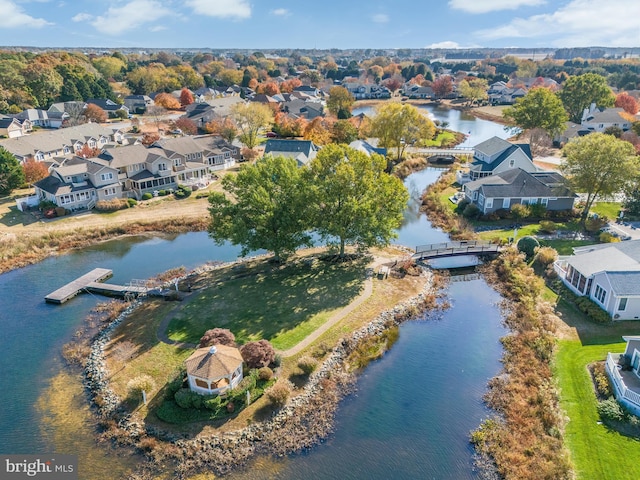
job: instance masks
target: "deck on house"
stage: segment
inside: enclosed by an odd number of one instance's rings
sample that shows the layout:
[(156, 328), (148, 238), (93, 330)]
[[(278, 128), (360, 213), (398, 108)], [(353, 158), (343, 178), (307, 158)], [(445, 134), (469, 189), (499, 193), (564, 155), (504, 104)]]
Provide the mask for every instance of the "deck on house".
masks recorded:
[(49, 294), (45, 297), (45, 301), (51, 303), (62, 304), (75, 296), (82, 291), (88, 291), (104, 295), (113, 296), (125, 296), (128, 294), (136, 296), (143, 294), (147, 292), (147, 287), (136, 285), (122, 285), (106, 284), (101, 282), (113, 276), (113, 270), (101, 268), (96, 268)]

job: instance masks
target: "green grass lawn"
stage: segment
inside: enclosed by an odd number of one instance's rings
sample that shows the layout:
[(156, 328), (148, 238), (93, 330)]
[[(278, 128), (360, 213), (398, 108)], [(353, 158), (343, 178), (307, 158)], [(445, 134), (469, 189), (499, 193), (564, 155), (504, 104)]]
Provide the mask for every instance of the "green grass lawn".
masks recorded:
[(425, 142), (425, 147), (440, 147), (452, 145), (456, 139), (456, 135), (452, 132), (446, 130), (441, 132), (433, 139)]
[(197, 343), (206, 330), (216, 327), (231, 329), (240, 344), (253, 340), (269, 339), (276, 349), (286, 349), (295, 345), (324, 323), (334, 312), (347, 305), (359, 295), (364, 285), (364, 263), (360, 261), (350, 265), (320, 262), (315, 263), (313, 267), (306, 265), (291, 265), (264, 273), (256, 273), (216, 284), (198, 291), (183, 305), (170, 322), (167, 333), (172, 340)]
[[(578, 480), (612, 480), (640, 478), (640, 441), (625, 436), (599, 423), (600, 419), (596, 409), (597, 403), (591, 379), (586, 367), (593, 362), (604, 360), (608, 352), (621, 352), (626, 348), (621, 335), (640, 334), (640, 322), (621, 322), (605, 325), (596, 324), (585, 318), (580, 312), (561, 299), (556, 308), (566, 323), (576, 328), (580, 338), (576, 340), (563, 340), (559, 342), (554, 368), (554, 374), (559, 386), (561, 407), (569, 419), (565, 432), (565, 442), (571, 453), (572, 460)], [(558, 299), (553, 292), (547, 291), (545, 298), (549, 300)]]
[(540, 244), (543, 246), (548, 246), (553, 248), (557, 251), (559, 255), (573, 255), (573, 247), (579, 247), (593, 244), (598, 242), (590, 240), (559, 240), (540, 240)]
[(606, 216), (609, 220), (614, 220), (617, 218), (621, 208), (621, 202), (597, 202), (590, 210), (590, 212), (598, 214), (600, 216)]

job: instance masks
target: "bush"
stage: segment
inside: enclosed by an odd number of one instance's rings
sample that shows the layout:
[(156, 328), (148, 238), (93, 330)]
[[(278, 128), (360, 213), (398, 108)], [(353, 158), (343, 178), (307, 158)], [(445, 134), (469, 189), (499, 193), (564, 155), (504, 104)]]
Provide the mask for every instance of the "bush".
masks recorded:
[(167, 191), (163, 189), (158, 191), (158, 196), (165, 196), (167, 195)]
[(240, 350), (244, 361), (249, 368), (255, 369), (267, 366), (273, 362), (275, 358), (275, 351), (270, 343), (266, 340), (263, 339), (255, 342), (249, 342), (242, 346)]
[(592, 371), (595, 384), (597, 390), (599, 394), (603, 397), (609, 397), (613, 394), (609, 380), (609, 379), (606, 373), (604, 363), (600, 362), (593, 365)]
[(269, 381), (273, 378), (274, 374), (271, 368), (267, 367), (261, 367), (258, 371), (258, 378), (259, 380), (264, 382)]
[(195, 196), (196, 199), (208, 198), (209, 196), (209, 192), (207, 191), (199, 191)]
[(110, 212), (119, 210), (129, 208), (129, 204), (127, 199), (117, 198), (119, 199), (106, 200), (102, 200), (97, 202), (95, 208), (96, 210), (101, 211)]
[(544, 218), (546, 215), (547, 210), (546, 206), (541, 203), (537, 203), (535, 204), (529, 205), (530, 215), (531, 217), (540, 218)]
[(514, 220), (519, 220), (524, 219), (530, 216), (530, 210), (528, 206), (520, 204), (514, 204), (511, 208), (511, 213)]
[(525, 236), (518, 240), (517, 245), (518, 250), (526, 255), (527, 260), (530, 260), (534, 256), (536, 249), (540, 246), (538, 241), (533, 237), (529, 236)]
[(127, 201), (128, 204), (130, 208), (136, 206), (138, 203), (136, 199), (132, 198), (128, 198)]
[(218, 396), (214, 396), (210, 398), (206, 398), (203, 402), (203, 406), (208, 410), (214, 411), (214, 412), (220, 409), (222, 405), (222, 397)]
[(297, 365), (303, 372), (304, 374), (308, 375), (312, 373), (316, 369), (318, 365), (318, 360), (309, 356), (303, 356), (298, 360)]
[(148, 200), (154, 197), (153, 196), (151, 193), (147, 192), (143, 194), (141, 198), (143, 200)]
[(611, 243), (620, 242), (620, 238), (614, 235), (609, 232), (601, 232), (598, 237), (600, 242), (603, 243)]
[(281, 380), (266, 390), (265, 394), (269, 400), (272, 405), (280, 407), (285, 405), (293, 389), (292, 383), (287, 380)]
[(130, 394), (135, 395), (140, 395), (144, 391), (149, 394), (155, 387), (155, 382), (151, 376), (143, 374), (133, 378), (127, 383), (127, 390)]
[(543, 267), (546, 267), (552, 264), (556, 261), (558, 257), (558, 253), (554, 248), (550, 247), (539, 247), (535, 249), (535, 263)]
[(200, 348), (215, 345), (217, 344), (234, 347), (235, 345), (235, 336), (230, 330), (221, 328), (212, 328), (214, 329), (207, 330), (201, 338), (199, 345)]
[(185, 409), (192, 407), (192, 396), (193, 392), (189, 389), (185, 388), (180, 388), (174, 395), (174, 399), (178, 406)]
[(478, 206), (472, 203), (470, 203), (463, 209), (462, 214), (465, 218), (470, 219), (474, 219), (478, 217), (480, 213)]
[(608, 313), (592, 300), (585, 296), (581, 296), (576, 298), (575, 303), (579, 310), (580, 310), (587, 315), (592, 319), (598, 323), (609, 323), (611, 319)]
[(540, 223), (539, 232), (544, 233), (552, 234), (556, 232), (557, 230), (557, 225), (554, 221), (546, 220), (541, 220)]
[(622, 407), (615, 398), (609, 398), (609, 399), (599, 402), (597, 408), (598, 412), (600, 416), (603, 420), (622, 421), (626, 418), (626, 413)]
[(585, 222), (585, 229), (589, 232), (594, 233), (600, 230), (610, 222), (606, 217), (598, 217), (594, 216), (589, 218)]
[(192, 191), (189, 187), (182, 185), (181, 184), (175, 192), (174, 190), (174, 196), (178, 199), (182, 199), (187, 198), (191, 195)]

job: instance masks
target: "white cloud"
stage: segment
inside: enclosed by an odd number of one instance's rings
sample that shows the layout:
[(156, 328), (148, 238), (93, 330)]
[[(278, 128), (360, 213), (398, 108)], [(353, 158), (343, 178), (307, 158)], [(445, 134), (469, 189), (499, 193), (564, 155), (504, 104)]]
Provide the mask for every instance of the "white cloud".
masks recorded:
[(82, 22), (91, 20), (94, 18), (93, 15), (86, 13), (79, 13), (77, 14), (71, 18), (72, 21), (77, 22)]
[(162, 6), (160, 2), (153, 0), (134, 0), (120, 6), (112, 6), (102, 15), (95, 18), (91, 23), (100, 32), (111, 35), (118, 35), (138, 27), (146, 23), (150, 23), (165, 16), (172, 15), (172, 11)]
[(278, 16), (287, 17), (291, 15), (291, 12), (287, 9), (283, 8), (280, 8), (272, 10), (271, 9), (270, 13), (275, 16)]
[(163, 31), (168, 29), (168, 27), (161, 25), (157, 25), (149, 28), (149, 31), (154, 32), (158, 32)]
[(373, 22), (378, 23), (385, 23), (389, 22), (389, 16), (386, 14), (376, 14), (371, 17)]
[(46, 25), (51, 25), (53, 24), (41, 18), (35, 18), (25, 13), (23, 9), (10, 0), (0, 0), (0, 12), (2, 12), (2, 20), (0, 23), (0, 28), (8, 28), (23, 27), (40, 28)]
[[(552, 13), (537, 15), (526, 18), (514, 18), (510, 23), (491, 29), (480, 30), (474, 33), (483, 39), (490, 40), (505, 38), (527, 38), (542, 37), (546, 42), (555, 46), (575, 47), (588, 46), (631, 46), (640, 44), (640, 2), (636, 0), (609, 0), (605, 3), (601, 0), (574, 0)], [(619, 15), (614, 12), (625, 12)]]
[(451, 8), (477, 14), (503, 10), (515, 10), (521, 7), (542, 5), (547, 3), (546, 0), (450, 0), (449, 5)]
[(442, 42), (434, 43), (425, 47), (425, 48), (430, 49), (453, 49), (462, 48), (457, 42), (451, 41), (444, 41)]
[(251, 17), (251, 7), (246, 0), (186, 0), (185, 4), (193, 9), (195, 13), (213, 17), (245, 19)]

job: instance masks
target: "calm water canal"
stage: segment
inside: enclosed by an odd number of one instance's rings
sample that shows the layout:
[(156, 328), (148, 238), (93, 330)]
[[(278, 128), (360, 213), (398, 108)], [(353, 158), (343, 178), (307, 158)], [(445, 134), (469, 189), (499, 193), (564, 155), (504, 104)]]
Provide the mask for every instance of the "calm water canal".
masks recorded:
[[(453, 479), (474, 478), (468, 434), (487, 414), (481, 399), (488, 379), (498, 372), (501, 349), (498, 339), (504, 332), (497, 303), (500, 297), (482, 280), (452, 282), (448, 292), (453, 307), (437, 320), (419, 320), (402, 325), (399, 341), (383, 359), (370, 365), (358, 382), (358, 393), (344, 402), (338, 413), (335, 434), (326, 443), (306, 454), (278, 461), (262, 460), (248, 472), (241, 472), (233, 478), (278, 479), (318, 478), (365, 479), (390, 478)], [(43, 297), (63, 284), (95, 267), (111, 268), (114, 272), (113, 282), (127, 282), (134, 278), (148, 278), (168, 269), (183, 265), (188, 269), (212, 260), (225, 261), (235, 259), (240, 249), (229, 245), (218, 247), (202, 232), (159, 238), (133, 237), (109, 242), (71, 254), (52, 258), (35, 265), (0, 275), (0, 326), (0, 406), (0, 453), (77, 453), (91, 465), (81, 469), (83, 479), (120, 478), (130, 460), (107, 455), (94, 441), (83, 401), (82, 389), (76, 384), (66, 415), (50, 415), (52, 402), (57, 398), (59, 382), (76, 381), (60, 377), (60, 349), (73, 335), (90, 309), (102, 299), (89, 295), (80, 295), (63, 306), (45, 304)], [(419, 214), (419, 194), (439, 176), (440, 170), (428, 169), (410, 176), (406, 181), (412, 195), (397, 242), (408, 246), (445, 241), (447, 235), (431, 227), (425, 216)]]

